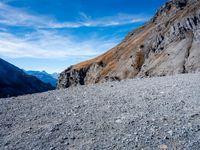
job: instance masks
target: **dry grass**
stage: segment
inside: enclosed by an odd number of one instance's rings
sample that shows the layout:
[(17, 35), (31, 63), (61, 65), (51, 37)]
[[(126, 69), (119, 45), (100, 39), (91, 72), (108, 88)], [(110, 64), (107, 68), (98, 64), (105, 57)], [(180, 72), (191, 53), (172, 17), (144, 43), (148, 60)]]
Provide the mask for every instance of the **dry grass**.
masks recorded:
[[(117, 69), (118, 65), (118, 62), (121, 61), (125, 60), (128, 58), (134, 53), (136, 58), (134, 64), (133, 62), (133, 66), (136, 70), (136, 72), (141, 69), (142, 66), (145, 60), (144, 53), (140, 50), (139, 46), (144, 44), (145, 46), (145, 41), (149, 34), (151, 34), (151, 31), (155, 29), (159, 24), (151, 23), (148, 24), (139, 28), (132, 32), (125, 38), (123, 42), (118, 45), (107, 52), (93, 59), (77, 64), (73, 66), (74, 69), (79, 70), (82, 68), (89, 68), (92, 64), (97, 63), (103, 63), (104, 65), (102, 69), (100, 71), (100, 75), (102, 78), (106, 76), (111, 72), (112, 72)], [(184, 10), (183, 11), (179, 11), (179, 13), (175, 14), (170, 21), (171, 22), (178, 18), (182, 18), (182, 16), (187, 14), (190, 13)], [(165, 33), (168, 29), (170, 27), (170, 23), (168, 21), (168, 24), (166, 28), (165, 28), (163, 32)], [(189, 10), (193, 10), (199, 7), (199, 3), (198, 6), (191, 6), (191, 9), (187, 9)], [(157, 59), (161, 56), (159, 55), (154, 56), (157, 57), (154, 59)], [(125, 73), (125, 76), (128, 76), (129, 72)], [(166, 22), (162, 22), (162, 24), (166, 24)]]
[(136, 54), (135, 64), (136, 70), (140, 71), (141, 68), (145, 60), (144, 57), (144, 53), (141, 51), (137, 51)]
[(116, 63), (114, 61), (110, 63), (107, 65), (108, 66), (103, 69), (102, 70), (100, 73), (101, 76), (103, 77), (107, 76), (107, 74), (111, 72), (115, 67), (116, 69)]

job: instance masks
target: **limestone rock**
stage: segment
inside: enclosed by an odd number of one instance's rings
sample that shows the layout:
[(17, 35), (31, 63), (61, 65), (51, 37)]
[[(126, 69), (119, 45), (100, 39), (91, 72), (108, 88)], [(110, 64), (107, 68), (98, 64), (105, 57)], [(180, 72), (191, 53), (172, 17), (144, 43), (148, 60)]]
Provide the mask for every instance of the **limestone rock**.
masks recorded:
[(120, 44), (98, 57), (72, 66), (61, 73), (58, 83), (58, 88), (66, 88), (72, 86), (99, 83), (109, 81), (117, 81), (130, 78), (139, 77), (172, 75), (174, 74), (194, 72), (200, 71), (200, 49), (199, 51), (200, 43), (200, 4), (199, 0), (171, 0), (161, 7), (154, 17), (147, 23), (141, 27), (129, 33), (125, 39)]

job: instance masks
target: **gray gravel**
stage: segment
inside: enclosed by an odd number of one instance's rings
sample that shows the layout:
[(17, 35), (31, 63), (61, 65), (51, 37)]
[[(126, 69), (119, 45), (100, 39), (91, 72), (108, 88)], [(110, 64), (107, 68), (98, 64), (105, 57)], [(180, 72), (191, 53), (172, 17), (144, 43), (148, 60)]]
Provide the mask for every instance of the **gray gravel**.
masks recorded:
[(135, 149), (152, 150), (161, 149), (200, 150), (200, 73), (196, 74), (187, 74), (168, 77), (161, 77), (145, 79), (140, 79), (128, 80), (119, 82), (107, 83), (99, 85), (83, 86), (61, 90), (6, 99), (0, 99), (0, 150), (20, 149), (25, 150), (31, 149), (38, 150), (44, 149), (49, 150), (76, 149), (80, 150), (101, 149)]

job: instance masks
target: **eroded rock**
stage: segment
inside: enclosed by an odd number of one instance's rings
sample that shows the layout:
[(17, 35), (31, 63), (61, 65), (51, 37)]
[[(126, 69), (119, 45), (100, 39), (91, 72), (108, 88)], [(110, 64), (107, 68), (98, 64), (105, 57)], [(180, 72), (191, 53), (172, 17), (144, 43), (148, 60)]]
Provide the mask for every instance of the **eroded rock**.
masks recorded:
[(58, 84), (58, 88), (66, 88), (72, 86), (105, 82), (110, 81), (119, 81), (125, 79), (139, 77), (144, 77), (161, 76), (200, 71), (200, 49), (199, 51), (200, 43), (200, 2), (197, 0), (171, 0), (164, 5), (148, 23), (141, 27), (129, 33), (125, 39), (118, 45), (104, 54), (94, 59), (72, 66), (63, 72), (61, 73)]

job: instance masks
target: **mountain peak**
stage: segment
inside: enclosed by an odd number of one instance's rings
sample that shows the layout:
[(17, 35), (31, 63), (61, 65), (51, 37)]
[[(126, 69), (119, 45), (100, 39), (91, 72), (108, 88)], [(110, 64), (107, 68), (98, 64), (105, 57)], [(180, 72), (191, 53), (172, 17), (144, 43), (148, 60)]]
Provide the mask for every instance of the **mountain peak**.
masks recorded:
[(26, 71), (27, 74), (31, 75), (36, 77), (45, 83), (49, 83), (50, 84), (54, 87), (56, 87), (57, 81), (58, 80), (54, 77), (55, 76), (48, 73), (45, 71)]

